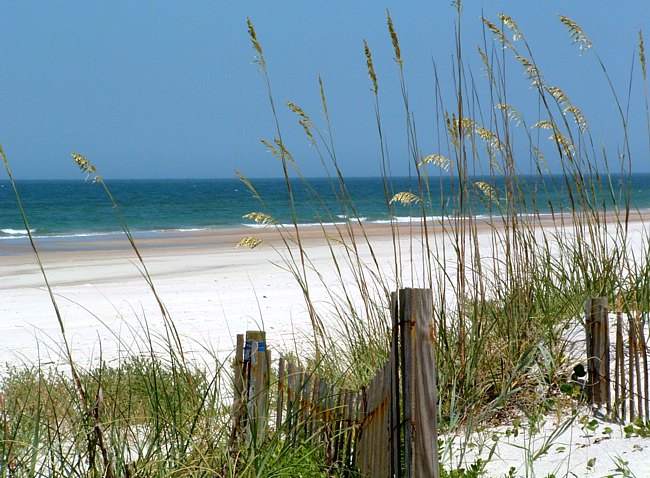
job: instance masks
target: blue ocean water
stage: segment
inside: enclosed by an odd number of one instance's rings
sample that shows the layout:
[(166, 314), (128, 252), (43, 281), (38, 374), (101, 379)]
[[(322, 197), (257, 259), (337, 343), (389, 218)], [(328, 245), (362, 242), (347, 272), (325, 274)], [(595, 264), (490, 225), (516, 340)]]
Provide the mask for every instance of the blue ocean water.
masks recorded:
[[(131, 230), (137, 232), (175, 231), (213, 229), (256, 225), (253, 221), (243, 218), (248, 212), (261, 211), (271, 214), (278, 223), (291, 223), (293, 214), (285, 182), (281, 179), (259, 179), (251, 181), (264, 204), (239, 179), (199, 179), (195, 180), (106, 180)], [(121, 230), (117, 214), (101, 186), (81, 180), (19, 180), (16, 185), (34, 236), (85, 237), (113, 233)], [(338, 222), (356, 214), (340, 202), (340, 185), (327, 179), (310, 179), (307, 187), (298, 180), (292, 182), (296, 220), (301, 224)], [(357, 215), (367, 222), (386, 222), (392, 219), (387, 207), (387, 198), (400, 191), (418, 191), (417, 178), (390, 178), (387, 192), (382, 178), (348, 178), (346, 185)], [(522, 178), (525, 185), (520, 192), (528, 205), (524, 213), (536, 210), (542, 213), (568, 211), (571, 205), (565, 178), (556, 176), (544, 178), (543, 184), (539, 177)], [(630, 177), (610, 176), (602, 191), (594, 200), (611, 208), (614, 204), (623, 202), (619, 196), (629, 191), (633, 208), (650, 209), (650, 174), (635, 174)], [(425, 204), (427, 216), (440, 216), (453, 213), (457, 209), (458, 185), (451, 177), (429, 178)], [(8, 181), (0, 181), (0, 240), (24, 239), (26, 234), (12, 186)], [(474, 215), (499, 214), (499, 207), (504, 207), (506, 184), (500, 178), (475, 178), (491, 185), (499, 202), (491, 201), (476, 187), (470, 188), (469, 201)], [(392, 220), (405, 221), (411, 216), (422, 216), (421, 205), (406, 206), (393, 204)]]

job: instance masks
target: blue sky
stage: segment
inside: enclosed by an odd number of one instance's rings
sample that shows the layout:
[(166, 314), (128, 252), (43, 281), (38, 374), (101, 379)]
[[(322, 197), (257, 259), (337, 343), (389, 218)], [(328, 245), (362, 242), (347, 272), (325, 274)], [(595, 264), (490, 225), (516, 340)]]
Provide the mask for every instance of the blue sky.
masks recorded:
[[(408, 90), (423, 154), (437, 153), (433, 63), (437, 65), (443, 93), (451, 101), (451, 64), (454, 47), (455, 12), (448, 1), (379, 2), (375, 1), (331, 2), (97, 1), (20, 2), (0, 0), (0, 60), (0, 140), (17, 178), (80, 178), (69, 157), (72, 150), (86, 155), (107, 178), (194, 178), (233, 177), (233, 167), (252, 177), (280, 176), (279, 163), (258, 140), (276, 135), (267, 95), (247, 34), (246, 18), (251, 17), (263, 45), (285, 140), (307, 177), (324, 174), (294, 117), (282, 104), (287, 99), (300, 105), (323, 127), (317, 77), (321, 74), (326, 88), (337, 154), (344, 173), (351, 176), (379, 175), (380, 163), (373, 103), (363, 52), (363, 38), (372, 49), (380, 84), (381, 111), (394, 174), (408, 173), (404, 112), (392, 47), (386, 28), (385, 11), (389, 7), (400, 39)], [(562, 87), (587, 116), (597, 150), (603, 142), (610, 156), (616, 156), (622, 146), (622, 133), (612, 97), (592, 51), (580, 55), (557, 18), (560, 13), (580, 23), (597, 48), (619, 93), (625, 98), (640, 28), (650, 42), (650, 9), (645, 1), (467, 1), (462, 16), (463, 46), (468, 63), (478, 67), (476, 46), (482, 42), (481, 13), (496, 22), (500, 11), (511, 15), (523, 30), (548, 81)], [(645, 113), (637, 57), (630, 111), (630, 137), (635, 171), (650, 171)], [(534, 114), (538, 105), (515, 63), (508, 63), (510, 103)], [(481, 82), (479, 68), (473, 74)]]

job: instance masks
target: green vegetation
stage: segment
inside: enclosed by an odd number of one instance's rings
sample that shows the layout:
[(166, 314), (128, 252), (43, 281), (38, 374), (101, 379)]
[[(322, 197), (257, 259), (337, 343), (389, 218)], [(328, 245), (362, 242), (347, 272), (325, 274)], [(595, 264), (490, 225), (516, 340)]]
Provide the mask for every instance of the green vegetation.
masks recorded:
[[(648, 240), (644, 238), (644, 255), (635, 255), (626, 248), (633, 211), (628, 185), (630, 153), (623, 99), (612, 86), (611, 95), (620, 111), (623, 160), (612, 160), (594, 144), (585, 116), (564, 91), (544, 78), (524, 35), (512, 18), (502, 14), (498, 19), (484, 19), (486, 41), (479, 49), (486, 85), (476, 86), (472, 72), (465, 65), (459, 28), (452, 72), (454, 95), (444, 98), (436, 70), (435, 84), (438, 152), (420, 151), (396, 29), (387, 17), (401, 87), (413, 180), (411, 191), (393, 191), (381, 112), (380, 79), (376, 76), (370, 45), (364, 44), (377, 127), (388, 212), (407, 205), (420, 216), (405, 227), (391, 223), (394, 251), (391, 276), (382, 268), (341, 173), (332, 135), (324, 84), (319, 81), (325, 125), (320, 126), (299, 106), (287, 101), (328, 172), (341, 210), (328, 211), (332, 220), (342, 213), (351, 219), (343, 225), (324, 227), (338, 281), (325, 287), (331, 293), (328, 316), (314, 304), (311, 290), (322, 277), (313, 269), (296, 220), (290, 228), (275, 224), (251, 181), (239, 176), (260, 201), (261, 211), (246, 216), (278, 231), (285, 247), (279, 257), (302, 291), (312, 325), (313, 367), (321, 374), (361, 388), (386, 359), (390, 337), (390, 292), (412, 284), (431, 288), (434, 295), (434, 324), (438, 378), (438, 421), (442, 434), (465, 436), (459, 448), (440, 447), (445, 477), (474, 477), (483, 475), (485, 462), (462, 466), (472, 433), (498, 419), (509, 419), (516, 434), (523, 416), (532, 436), (544, 415), (568, 411), (570, 416), (558, 429), (558, 434), (578, 416), (569, 412), (582, 398), (569, 379), (573, 368), (568, 351), (573, 330), (579, 328), (585, 298), (605, 295), (625, 314), (650, 310)], [(165, 337), (140, 337), (150, 347), (127, 355), (118, 363), (84, 370), (74, 360), (67, 343), (63, 322), (57, 310), (67, 361), (65, 370), (41, 366), (8, 369), (2, 380), (4, 435), (0, 448), (0, 476), (239, 476), (326, 476), (336, 472), (326, 468), (319, 447), (284, 439), (280, 430), (271, 433), (267, 441), (233, 449), (230, 442), (230, 367), (220, 364), (211, 372), (187, 362), (175, 329), (125, 222), (121, 223), (166, 323)], [(295, 180), (309, 189), (318, 208), (326, 205), (308, 183), (284, 140), (262, 46), (250, 21), (249, 32), (268, 91), (277, 130), (275, 139), (264, 142), (279, 159), (290, 202)], [(540, 116), (528, 121), (506, 99), (512, 62), (522, 69), (531, 89), (531, 103), (540, 105)], [(546, 159), (550, 153), (559, 159), (568, 204), (548, 214), (540, 214), (539, 193), (550, 203), (555, 190)], [(594, 56), (609, 82), (609, 76), (594, 46), (576, 23), (560, 16), (574, 44)], [(430, 206), (444, 176), (452, 179), (455, 194), (445, 199), (446, 215), (435, 221)], [(73, 155), (75, 162), (105, 188), (110, 201), (119, 209), (101, 177), (83, 156)], [(526, 470), (553, 445), (553, 436), (539, 449), (528, 449)], [(647, 423), (630, 424), (629, 433), (647, 437)], [(537, 176), (522, 176), (517, 165), (529, 162)], [(479, 204), (491, 211), (491, 220), (476, 217)], [(643, 82), (647, 82), (642, 39), (640, 45)], [(166, 344), (166, 354), (154, 353), (154, 341)], [(260, 240), (249, 236), (240, 244), (256, 247)], [(621, 184), (615, 183), (608, 171), (623, 172)], [(337, 324), (338, 329), (325, 329), (323, 323)], [(7, 158), (1, 157), (13, 183)], [(47, 285), (55, 308), (58, 300)], [(27, 232), (30, 226), (20, 205)], [(38, 259), (46, 283), (48, 274)], [(34, 254), (39, 253), (30, 233)]]

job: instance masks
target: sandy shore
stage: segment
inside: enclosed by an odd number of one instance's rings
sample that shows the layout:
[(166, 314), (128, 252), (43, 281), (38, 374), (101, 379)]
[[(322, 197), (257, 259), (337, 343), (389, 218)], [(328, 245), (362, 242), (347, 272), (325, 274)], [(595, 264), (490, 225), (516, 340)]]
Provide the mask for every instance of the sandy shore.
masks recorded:
[[(248, 329), (265, 327), (269, 335), (269, 343), (283, 344), (310, 331), (303, 295), (290, 272), (284, 270), (280, 252), (287, 250), (277, 231), (265, 229), (242, 228), (216, 231), (198, 231), (182, 233), (163, 233), (138, 238), (137, 242), (157, 290), (183, 338), (186, 349), (200, 351), (204, 346), (223, 358), (233, 350), (235, 335)], [(100, 341), (104, 359), (113, 360), (130, 348), (135, 351), (142, 340), (144, 318), (153, 335), (165, 332), (160, 311), (152, 293), (142, 276), (137, 258), (124, 237), (100, 237), (91, 240), (49, 239), (37, 241), (48, 278), (54, 290), (76, 358), (83, 362), (98, 355)], [(25, 241), (4, 241), (0, 267), (0, 363), (58, 361), (60, 330), (50, 299), (33, 253)], [(301, 229), (301, 238), (310, 255), (311, 267), (324, 273), (325, 281), (332, 268), (331, 252), (320, 227)], [(388, 226), (366, 228), (378, 256), (388, 271), (391, 267), (392, 237)], [(254, 249), (235, 247), (247, 235), (259, 237), (265, 242)], [(327, 295), (316, 284), (313, 293), (317, 301), (327, 300)], [(327, 234), (335, 234), (337, 230), (330, 228)], [(338, 246), (343, 260), (343, 246)]]
[[(232, 351), (235, 335), (247, 329), (265, 327), (270, 342), (281, 346), (311, 331), (302, 293), (283, 261), (288, 247), (275, 229), (242, 227), (222, 230), (159, 233), (135, 236), (156, 288), (189, 349), (200, 350), (204, 346), (223, 358)], [(80, 239), (60, 238), (37, 239), (41, 257), (58, 302), (75, 356), (80, 360), (98, 357), (100, 341), (104, 359), (114, 360), (119, 353), (137, 345), (145, 319), (150, 332), (164, 332), (160, 311), (152, 293), (142, 275), (137, 258), (123, 234)], [(42, 275), (27, 241), (5, 240), (0, 245), (0, 363), (57, 361), (60, 330)], [(395, 230), (386, 224), (365, 224), (363, 230), (354, 225), (360, 257), (368, 263), (376, 261), (390, 288), (394, 287), (397, 267), (407, 286), (418, 286), (422, 261), (418, 253), (421, 234), (420, 224), (401, 224)], [(343, 225), (325, 227), (300, 227), (300, 237), (308, 256), (311, 295), (314, 302), (326, 309), (338, 281), (332, 255), (340, 262), (344, 279), (353, 280), (352, 272), (346, 268), (346, 248), (335, 241), (328, 242), (325, 237), (335, 238), (343, 232), (347, 245), (351, 243)], [(430, 242), (439, 250), (451, 251), (451, 228), (429, 223)], [(503, 225), (480, 220), (476, 223), (483, 258), (494, 256), (489, 231)], [(644, 215), (634, 214), (628, 247), (639, 248), (645, 234)], [(264, 243), (255, 249), (234, 247), (245, 236), (257, 236)], [(399, 235), (400, 262), (396, 267), (394, 258), (394, 231)], [(454, 269), (453, 254), (449, 251), (448, 267)], [(550, 219), (542, 217), (539, 224), (551, 224)], [(292, 227), (285, 231), (293, 235)]]

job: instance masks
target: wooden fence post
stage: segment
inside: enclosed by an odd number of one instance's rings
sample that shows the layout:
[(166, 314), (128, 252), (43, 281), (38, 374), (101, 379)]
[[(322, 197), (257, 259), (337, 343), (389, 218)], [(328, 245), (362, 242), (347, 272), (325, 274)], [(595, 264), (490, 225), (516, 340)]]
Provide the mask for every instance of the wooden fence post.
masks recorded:
[(233, 422), (231, 433), (230, 442), (232, 447), (241, 434), (244, 415), (244, 404), (246, 400), (245, 395), (244, 380), (245, 371), (244, 350), (244, 334), (238, 334), (237, 337), (235, 356), (233, 360), (233, 404), (232, 408)]
[(587, 300), (586, 307), (586, 337), (588, 378), (586, 391), (589, 402), (599, 406), (606, 405), (608, 414), (611, 410), (610, 375), (609, 332), (608, 301), (607, 297), (598, 297)]
[[(395, 467), (396, 455), (391, 458), (391, 476), (404, 476), (408, 478), (431, 477), (438, 478), (438, 440), (436, 366), (433, 344), (433, 300), (430, 289), (400, 289), (397, 300), (397, 320), (393, 319), (393, 324), (400, 327), (400, 340), (398, 357), (392, 357), (392, 366), (400, 365), (401, 376), (397, 377), (402, 384), (401, 388), (404, 430), (404, 475)], [(395, 403), (391, 407), (391, 441), (394, 447), (396, 440), (395, 427), (400, 418), (395, 415)], [(391, 374), (391, 383), (395, 382), (395, 370)]]
[(269, 381), (270, 353), (266, 346), (266, 333), (262, 331), (251, 331), (246, 331), (245, 360), (249, 360), (248, 395), (248, 402), (247, 411), (248, 415), (247, 428), (249, 432), (248, 439), (256, 443), (261, 443), (265, 440), (268, 426)]

